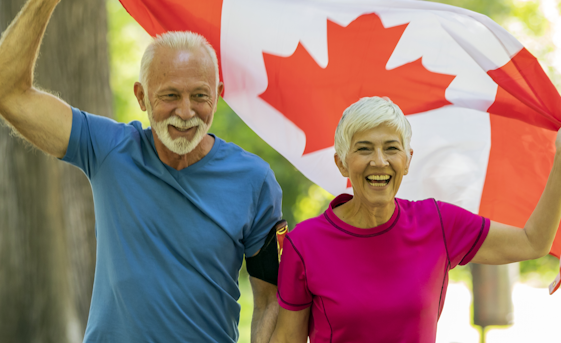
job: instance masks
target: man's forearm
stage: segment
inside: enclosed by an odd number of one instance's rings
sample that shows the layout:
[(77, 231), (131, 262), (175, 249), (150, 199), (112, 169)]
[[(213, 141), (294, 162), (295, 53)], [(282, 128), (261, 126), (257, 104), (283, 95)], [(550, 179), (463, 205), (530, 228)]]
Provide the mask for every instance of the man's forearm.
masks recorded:
[(279, 310), (279, 304), (275, 301), (270, 303), (264, 308), (259, 308), (255, 307), (254, 309), (251, 326), (251, 343), (265, 343), (269, 342), (276, 324)]
[(32, 87), (33, 83), (33, 72), (39, 49), (47, 24), (59, 0), (29, 0), (14, 20), (6, 30), (0, 39), (0, 80), (0, 100), (13, 92), (23, 92)]
[(251, 343), (268, 343), (271, 337), (276, 324), (279, 310), (279, 307), (276, 296), (277, 290), (277, 286), (254, 277), (250, 277), (250, 282), (252, 287), (254, 303), (254, 307), (251, 328)]

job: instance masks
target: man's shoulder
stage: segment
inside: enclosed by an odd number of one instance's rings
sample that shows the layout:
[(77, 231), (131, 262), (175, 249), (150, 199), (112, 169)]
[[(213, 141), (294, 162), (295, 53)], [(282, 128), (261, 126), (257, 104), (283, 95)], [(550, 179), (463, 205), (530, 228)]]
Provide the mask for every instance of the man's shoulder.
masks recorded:
[(267, 174), (271, 169), (268, 163), (258, 156), (245, 150), (234, 143), (225, 141), (215, 135), (216, 140), (219, 145), (219, 150), (216, 155), (216, 159), (223, 164), (228, 164), (230, 168), (233, 168), (232, 172), (236, 171), (249, 173), (254, 175), (257, 174)]
[(83, 121), (92, 132), (103, 135), (120, 134), (118, 133), (138, 135), (136, 133), (143, 133), (144, 129), (142, 128), (142, 124), (138, 121), (132, 121), (128, 123), (121, 123), (112, 118), (90, 113), (76, 108), (72, 108), (74, 115), (73, 120), (79, 120), (78, 124)]

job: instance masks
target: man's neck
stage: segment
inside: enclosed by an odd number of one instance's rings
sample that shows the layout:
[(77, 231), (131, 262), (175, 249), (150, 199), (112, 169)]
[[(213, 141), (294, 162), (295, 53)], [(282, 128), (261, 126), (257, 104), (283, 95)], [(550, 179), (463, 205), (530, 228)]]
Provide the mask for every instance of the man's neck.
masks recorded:
[(156, 133), (152, 130), (154, 138), (154, 142), (159, 158), (165, 164), (178, 171), (188, 167), (198, 162), (208, 154), (214, 145), (215, 138), (212, 136), (207, 134), (195, 148), (190, 152), (188, 154), (182, 155), (177, 154), (169, 150), (157, 137)]

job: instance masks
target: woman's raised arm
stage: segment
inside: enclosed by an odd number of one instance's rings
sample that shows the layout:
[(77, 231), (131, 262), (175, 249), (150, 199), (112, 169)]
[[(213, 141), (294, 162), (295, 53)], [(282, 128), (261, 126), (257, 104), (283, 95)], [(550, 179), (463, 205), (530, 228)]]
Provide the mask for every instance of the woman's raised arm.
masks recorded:
[[(489, 233), (485, 241), (471, 262), (485, 264), (504, 264), (543, 257), (550, 251), (561, 219), (561, 129), (556, 136), (556, 151), (552, 168), (547, 183), (540, 199), (532, 214), (522, 229), (495, 222), (491, 222)], [(512, 185), (512, 187), (524, 187), (524, 185)], [(530, 158), (527, 163), (532, 163)]]

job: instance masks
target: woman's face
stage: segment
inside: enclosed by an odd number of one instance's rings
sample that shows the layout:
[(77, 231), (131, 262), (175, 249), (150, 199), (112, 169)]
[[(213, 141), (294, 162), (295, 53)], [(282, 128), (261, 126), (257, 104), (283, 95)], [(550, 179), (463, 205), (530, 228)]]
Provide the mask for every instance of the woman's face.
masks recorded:
[(406, 152), (400, 134), (392, 127), (382, 124), (374, 128), (358, 132), (353, 136), (349, 152), (346, 157), (347, 167), (343, 166), (342, 162), (336, 154), (336, 162), (343, 176), (350, 178), (356, 199), (369, 206), (382, 206), (392, 203), (401, 183), (403, 176), (407, 174), (410, 162), (407, 157), (408, 153), (412, 155), (412, 151)]

